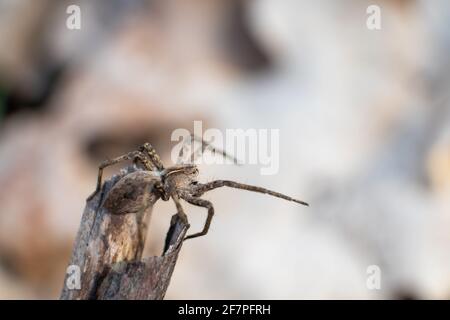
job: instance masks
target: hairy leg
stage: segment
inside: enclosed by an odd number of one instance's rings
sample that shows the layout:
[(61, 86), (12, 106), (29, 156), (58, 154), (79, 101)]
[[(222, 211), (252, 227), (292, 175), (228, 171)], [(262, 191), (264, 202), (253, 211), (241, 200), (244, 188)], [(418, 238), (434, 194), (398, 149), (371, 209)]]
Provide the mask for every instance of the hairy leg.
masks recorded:
[(160, 171), (164, 170), (164, 166), (159, 156), (153, 146), (150, 143), (146, 143), (140, 147), (140, 151), (146, 154), (154, 166)]
[(153, 168), (149, 162), (145, 155), (138, 151), (134, 151), (129, 153), (110, 160), (106, 160), (101, 163), (99, 167), (98, 174), (96, 189), (87, 199), (88, 201), (92, 199), (95, 195), (101, 189), (102, 179), (103, 170), (107, 167), (118, 163), (122, 161), (131, 160), (139, 160), (143, 164), (147, 171), (148, 170), (153, 170)]
[(225, 158), (232, 160), (234, 164), (239, 164), (238, 160), (234, 157), (228, 154), (224, 151), (214, 147), (212, 144), (199, 137), (198, 137), (193, 134), (185, 138), (176, 163), (178, 164), (182, 163), (183, 158), (185, 157), (184, 153), (186, 144), (196, 141), (201, 143), (201, 147), (196, 150), (193, 147), (189, 155), (189, 159), (191, 162), (208, 148), (212, 152), (221, 154)]
[(212, 203), (206, 200), (189, 196), (187, 195), (182, 195), (182, 199), (193, 205), (206, 208), (208, 211), (207, 219), (206, 220), (202, 231), (197, 233), (196, 233), (186, 236), (184, 240), (190, 239), (201, 236), (206, 235), (209, 229), (214, 213), (214, 209)]
[(309, 207), (309, 204), (303, 201), (295, 199), (283, 194), (270, 190), (264, 188), (251, 185), (244, 184), (232, 181), (226, 180), (216, 180), (209, 183), (203, 184), (199, 184), (195, 186), (194, 193), (197, 195), (201, 195), (206, 192), (225, 186), (233, 188), (256, 192), (269, 195), (280, 198), (285, 200), (292, 201)]
[(188, 224), (188, 221), (187, 216), (184, 211), (183, 207), (181, 205), (180, 200), (177, 194), (172, 194), (172, 196), (171, 196), (175, 204), (177, 211), (177, 213), (183, 221), (187, 224)]

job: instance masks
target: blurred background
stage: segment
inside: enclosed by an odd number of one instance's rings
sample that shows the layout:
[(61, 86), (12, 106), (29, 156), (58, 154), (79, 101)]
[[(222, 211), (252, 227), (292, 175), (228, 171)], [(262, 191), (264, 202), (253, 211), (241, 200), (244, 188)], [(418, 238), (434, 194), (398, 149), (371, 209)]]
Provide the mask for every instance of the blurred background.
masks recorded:
[[(221, 178), (267, 187), (310, 202), (309, 208), (257, 194), (225, 188), (204, 196), (215, 204), (216, 212), (209, 235), (185, 243), (166, 297), (170, 299), (232, 298), (261, 299), (373, 299), (450, 298), (450, 2), (443, 0), (312, 1), (288, 0), (98, 0), (94, 1), (0, 0), (0, 299), (58, 298), (87, 195), (94, 191), (98, 164), (104, 159), (129, 151), (146, 141), (153, 143), (166, 164), (170, 164), (171, 132), (179, 127), (193, 130), (193, 120), (202, 120), (204, 128), (280, 129), (280, 168), (277, 175), (261, 176), (259, 165), (229, 166), (221, 165), (201, 166), (201, 182)], [(145, 255), (160, 255), (170, 219), (175, 210), (171, 202), (155, 205)], [(66, 8), (73, 3), (81, 7), (81, 30), (68, 30)], [(368, 30), (366, 8), (373, 3), (381, 7), (381, 30)], [(366, 284), (370, 264), (381, 268), (381, 290), (369, 290)], [(194, 231), (200, 229), (205, 217), (204, 210), (185, 205)], [(120, 165), (106, 170), (107, 176), (119, 171)]]

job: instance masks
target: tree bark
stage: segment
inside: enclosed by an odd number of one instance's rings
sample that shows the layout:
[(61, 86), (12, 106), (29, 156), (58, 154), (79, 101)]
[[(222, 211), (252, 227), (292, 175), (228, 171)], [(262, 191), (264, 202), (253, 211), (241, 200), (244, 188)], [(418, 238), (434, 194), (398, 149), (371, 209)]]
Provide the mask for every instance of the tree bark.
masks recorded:
[(87, 201), (75, 242), (73, 251), (60, 299), (163, 299), (171, 278), (184, 237), (189, 226), (175, 215), (172, 217), (171, 224), (166, 237), (166, 242), (162, 256), (156, 256), (142, 259), (148, 224), (150, 220), (153, 205), (159, 198), (158, 193), (154, 191), (154, 185), (157, 178), (151, 172), (140, 170), (134, 167), (129, 167), (120, 174), (113, 177), (104, 183), (102, 189), (91, 199)]

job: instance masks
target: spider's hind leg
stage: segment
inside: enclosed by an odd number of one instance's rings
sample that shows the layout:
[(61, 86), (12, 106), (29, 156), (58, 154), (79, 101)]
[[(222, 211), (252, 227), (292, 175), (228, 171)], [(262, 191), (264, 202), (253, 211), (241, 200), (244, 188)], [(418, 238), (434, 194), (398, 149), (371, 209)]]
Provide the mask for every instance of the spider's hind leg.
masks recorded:
[(120, 162), (128, 160), (140, 160), (144, 165), (147, 170), (152, 170), (149, 163), (148, 164), (148, 160), (142, 152), (138, 151), (134, 151), (126, 154), (113, 159), (103, 161), (99, 166), (98, 172), (97, 183), (95, 191), (87, 198), (87, 201), (91, 200), (96, 194), (100, 191), (102, 183), (102, 179), (103, 171), (106, 167), (111, 166)]

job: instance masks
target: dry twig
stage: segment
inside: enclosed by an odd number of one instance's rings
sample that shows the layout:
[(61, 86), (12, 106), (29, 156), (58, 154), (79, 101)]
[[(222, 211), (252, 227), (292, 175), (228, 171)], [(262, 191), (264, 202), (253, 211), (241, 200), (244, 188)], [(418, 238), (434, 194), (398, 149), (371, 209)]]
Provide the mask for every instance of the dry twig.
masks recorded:
[(172, 216), (171, 225), (166, 237), (166, 245), (162, 256), (158, 256), (141, 259), (149, 222), (153, 205), (159, 198), (158, 192), (154, 192), (155, 177), (148, 172), (130, 167), (122, 173), (105, 182), (100, 192), (87, 201), (75, 242), (70, 264), (79, 267), (81, 272), (80, 289), (70, 289), (66, 282), (71, 275), (67, 275), (60, 299), (162, 299), (167, 289), (184, 238), (189, 225), (177, 215)]

